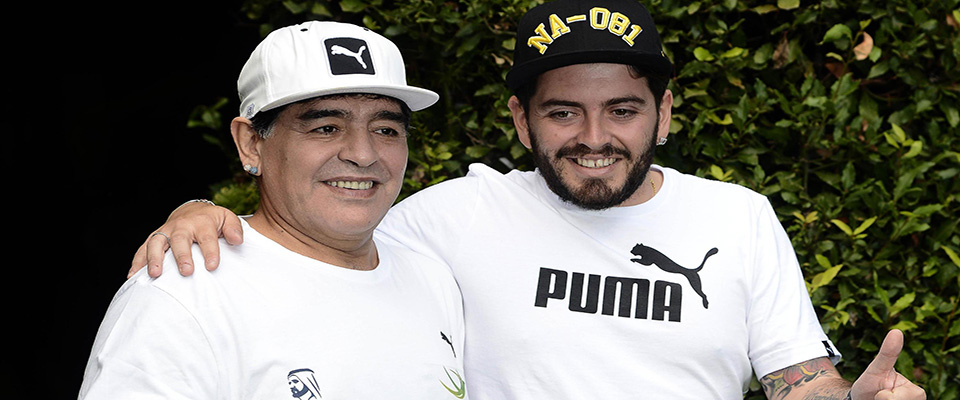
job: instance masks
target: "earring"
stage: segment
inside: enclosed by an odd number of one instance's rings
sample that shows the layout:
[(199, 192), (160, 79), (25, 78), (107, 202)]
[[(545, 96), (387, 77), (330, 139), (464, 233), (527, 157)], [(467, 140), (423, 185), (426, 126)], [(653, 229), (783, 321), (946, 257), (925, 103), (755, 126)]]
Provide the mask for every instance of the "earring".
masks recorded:
[(667, 142), (667, 138), (665, 137), (662, 138), (661, 137), (657, 143), (658, 147), (659, 146), (665, 145)]
[(257, 175), (258, 173), (258, 168), (254, 166), (247, 164), (248, 165), (244, 165), (243, 169), (252, 175)]

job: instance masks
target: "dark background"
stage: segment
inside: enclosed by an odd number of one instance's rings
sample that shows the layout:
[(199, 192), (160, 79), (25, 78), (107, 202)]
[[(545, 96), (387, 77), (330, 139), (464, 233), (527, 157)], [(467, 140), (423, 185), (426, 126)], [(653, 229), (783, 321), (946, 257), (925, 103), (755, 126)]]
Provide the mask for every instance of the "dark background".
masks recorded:
[[(6, 170), (5, 209), (14, 222), (6, 226), (13, 241), (3, 240), (6, 259), (3, 277), (8, 350), (3, 356), (3, 397), (14, 398), (10, 392), (33, 398), (76, 399), (84, 369), (98, 326), (114, 293), (124, 281), (134, 252), (151, 231), (159, 227), (172, 209), (188, 199), (209, 198), (209, 185), (230, 177), (230, 159), (220, 149), (203, 141), (200, 130), (185, 127), (191, 110), (197, 105), (214, 103), (221, 96), (232, 101), (222, 112), (229, 118), (237, 113), (236, 79), (244, 61), (259, 40), (258, 31), (241, 16), (239, 2), (176, 1), (135, 3), (75, 2), (49, 9), (9, 13), (6, 33), (6, 77), (4, 166)], [(40, 20), (37, 15), (56, 15)]]

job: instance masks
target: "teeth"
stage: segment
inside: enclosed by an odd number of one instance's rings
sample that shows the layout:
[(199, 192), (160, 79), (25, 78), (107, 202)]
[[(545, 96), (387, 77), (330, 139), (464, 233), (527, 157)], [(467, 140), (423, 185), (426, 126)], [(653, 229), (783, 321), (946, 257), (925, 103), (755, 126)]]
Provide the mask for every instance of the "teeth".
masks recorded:
[(370, 181), (361, 181), (363, 182), (355, 181), (332, 181), (330, 182), (324, 182), (327, 184), (334, 187), (341, 188), (357, 190), (364, 190), (372, 188), (374, 182)]
[(575, 160), (578, 165), (588, 168), (600, 168), (608, 166), (616, 162), (616, 158), (608, 158), (596, 160), (583, 159), (577, 158)]

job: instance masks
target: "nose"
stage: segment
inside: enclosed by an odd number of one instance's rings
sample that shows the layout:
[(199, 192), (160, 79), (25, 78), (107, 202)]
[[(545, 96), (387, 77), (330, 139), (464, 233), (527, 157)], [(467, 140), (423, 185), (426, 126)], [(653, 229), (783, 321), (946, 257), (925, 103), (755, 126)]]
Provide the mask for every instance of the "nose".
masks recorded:
[(344, 136), (343, 145), (338, 155), (340, 160), (353, 164), (359, 167), (368, 167), (376, 163), (379, 158), (374, 141), (373, 134), (362, 130), (355, 130)]
[(577, 138), (578, 143), (586, 146), (593, 150), (598, 150), (604, 147), (610, 143), (610, 136), (605, 127), (603, 119), (595, 113), (585, 115), (582, 128)]

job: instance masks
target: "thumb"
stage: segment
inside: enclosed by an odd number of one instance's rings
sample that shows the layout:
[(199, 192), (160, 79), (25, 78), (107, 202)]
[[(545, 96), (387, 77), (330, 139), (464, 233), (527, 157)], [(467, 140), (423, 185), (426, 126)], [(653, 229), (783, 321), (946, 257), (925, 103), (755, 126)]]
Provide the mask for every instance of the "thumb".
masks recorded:
[[(894, 367), (903, 345), (904, 339), (902, 331), (894, 329), (890, 331), (885, 338), (875, 359), (868, 365), (864, 374), (876, 375), (882, 377), (881, 382), (881, 389), (893, 389), (896, 375), (894, 371)], [(895, 379), (886, 379), (891, 377)]]

